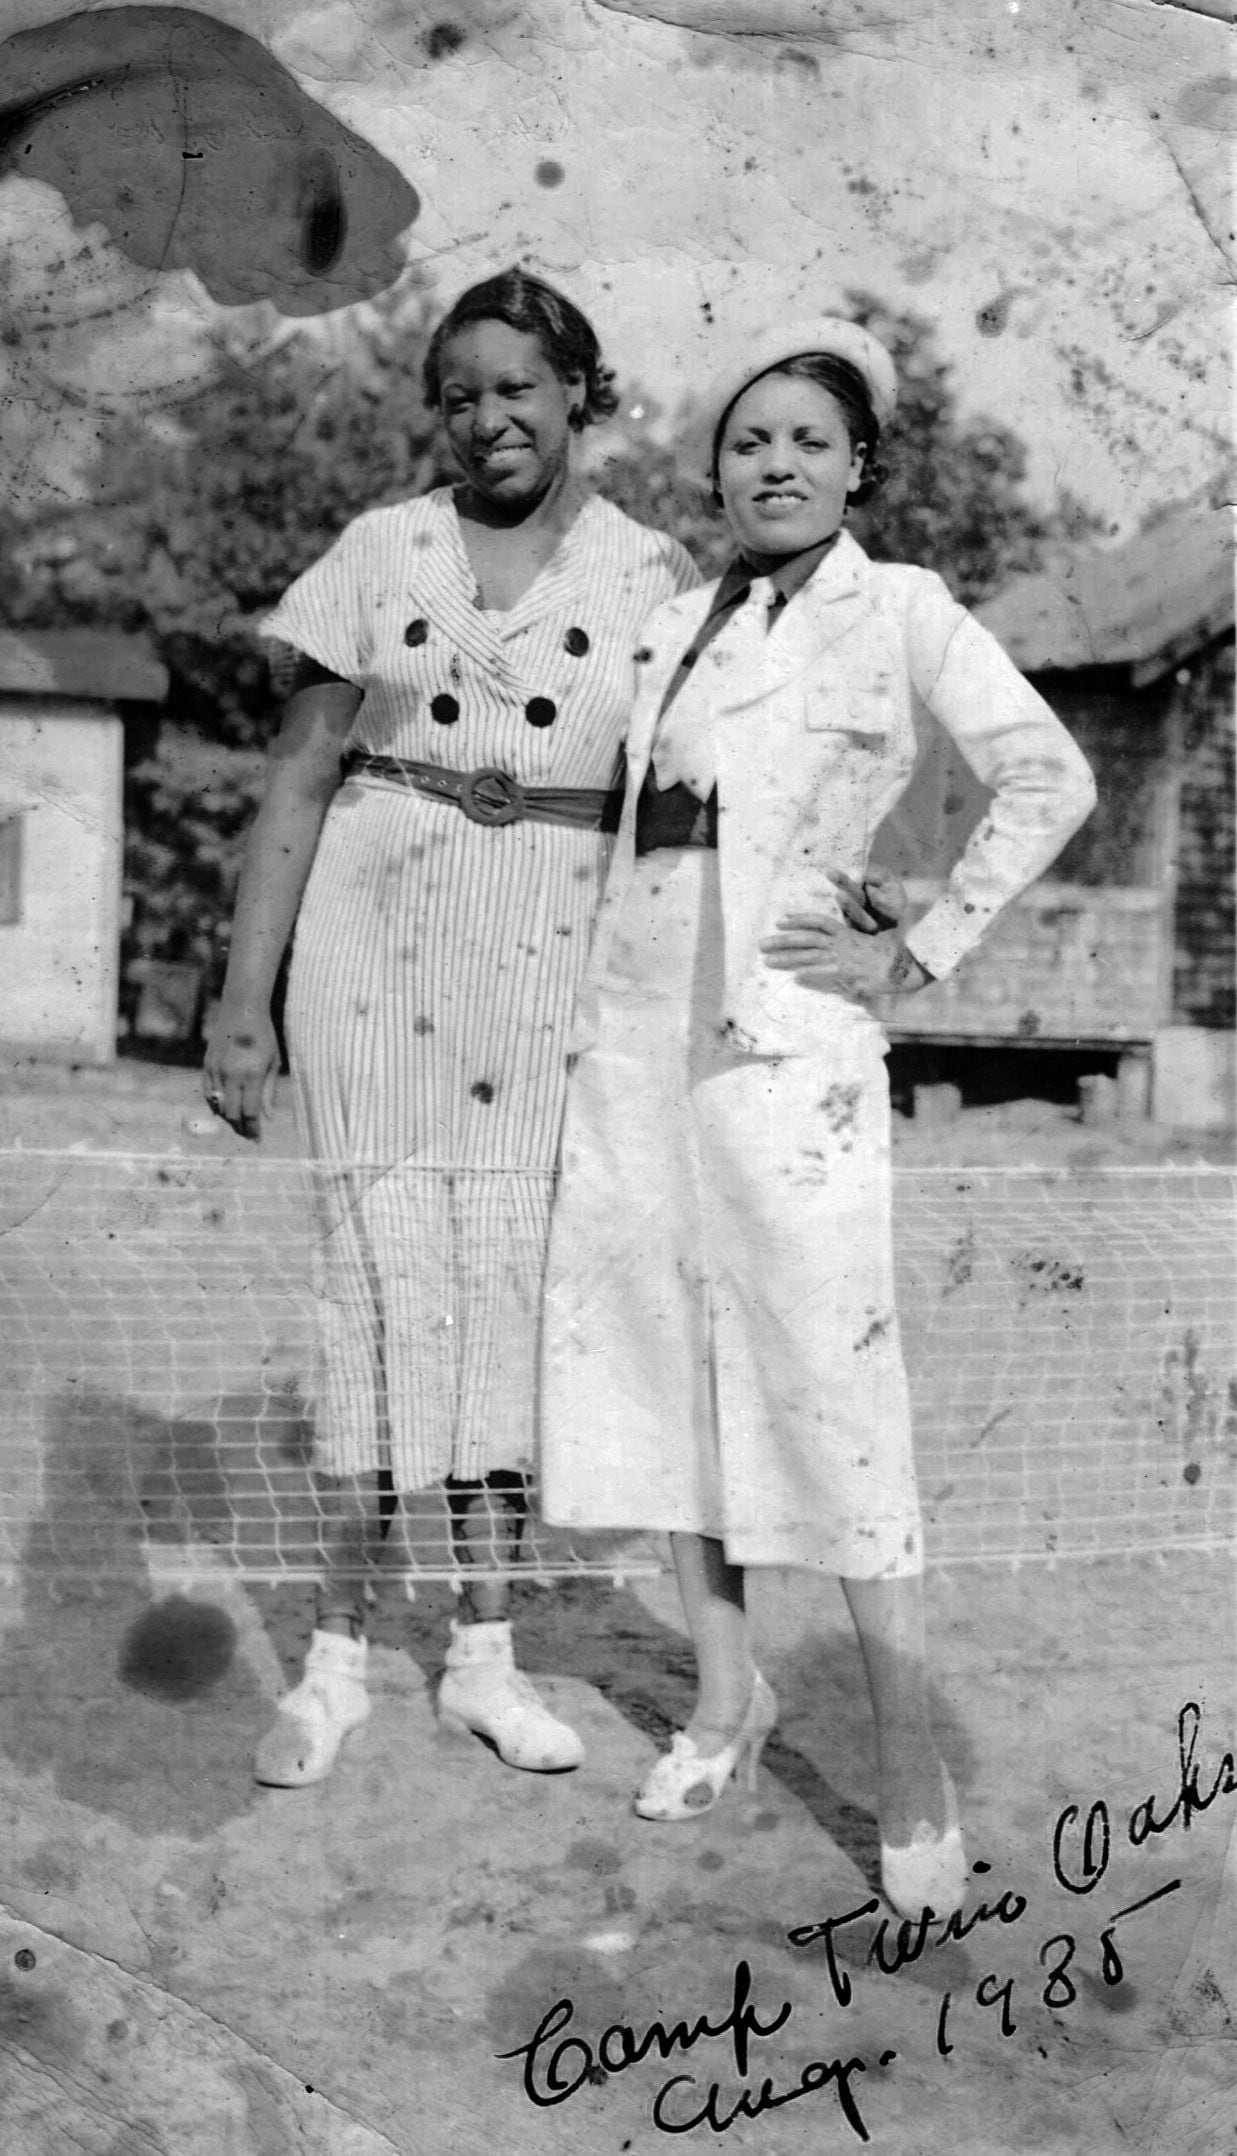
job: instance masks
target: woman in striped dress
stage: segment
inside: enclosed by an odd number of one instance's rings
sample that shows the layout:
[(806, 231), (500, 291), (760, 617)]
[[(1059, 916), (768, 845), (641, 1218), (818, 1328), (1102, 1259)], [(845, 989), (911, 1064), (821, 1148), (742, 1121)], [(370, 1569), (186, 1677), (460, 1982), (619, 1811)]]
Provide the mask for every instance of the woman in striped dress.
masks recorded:
[[(367, 1717), (362, 1578), (392, 1496), (445, 1484), (458, 1557), (468, 1563), (473, 1532), (517, 1537), (531, 1452), (539, 1300), (566, 1076), (565, 1037), (607, 865), (615, 763), (631, 705), (639, 627), (656, 605), (698, 581), (689, 555), (587, 490), (572, 470), (572, 438), (617, 402), (590, 324), (553, 288), (515, 269), (466, 291), (432, 337), (425, 365), (426, 399), (439, 410), (463, 483), (361, 515), (287, 593), (262, 632), (296, 649), (297, 672), (241, 877), (227, 978), (206, 1061), (206, 1097), (234, 1127), (256, 1138), (278, 1060), (269, 1004), (280, 957), (296, 922), (286, 1025), (296, 1113), (318, 1192), (319, 1361), (314, 1430), (326, 1525), (326, 1569), (306, 1670), (258, 1751), (258, 1779), (288, 1787), (324, 1778), (348, 1730)], [(440, 1716), (488, 1737), (509, 1764), (542, 1771), (577, 1764), (582, 1748), (514, 1666), (504, 1580), (488, 1577), (462, 1595), (439, 1697)]]

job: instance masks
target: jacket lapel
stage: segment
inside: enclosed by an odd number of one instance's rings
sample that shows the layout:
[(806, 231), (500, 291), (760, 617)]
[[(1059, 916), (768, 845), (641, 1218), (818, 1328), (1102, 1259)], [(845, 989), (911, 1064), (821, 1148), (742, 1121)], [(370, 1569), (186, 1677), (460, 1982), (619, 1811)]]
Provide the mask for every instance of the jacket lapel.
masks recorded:
[(738, 670), (719, 687), (718, 710), (727, 712), (743, 710), (788, 687), (816, 665), (821, 655), (864, 617), (869, 565), (865, 554), (848, 533), (843, 532), (810, 581), (791, 599), (774, 625), (757, 666)]
[(552, 556), (514, 606), (495, 624), (500, 640), (505, 642), (549, 616), (556, 615), (585, 620), (588, 610), (589, 570), (594, 522), (600, 513), (598, 498), (590, 493), (582, 502), (575, 517)]
[(644, 645), (647, 656), (639, 658), (637, 686), (627, 738), (627, 758), (638, 788), (650, 759), (654, 734), (665, 696), (682, 657), (708, 613), (717, 587), (715, 583), (694, 589), (667, 604), (659, 613), (655, 643)]
[(444, 487), (432, 496), (434, 523), (431, 539), (420, 550), (413, 585), (406, 596), (409, 606), (424, 614), (460, 652), (481, 667), (501, 675), (506, 673), (499, 639), (490, 620), (474, 602), (475, 582), (461, 535), (451, 490)]
[(501, 613), (489, 613), (475, 605), (476, 584), (449, 487), (434, 495), (435, 530), (418, 563), (414, 587), (407, 596), (461, 651), (506, 687), (527, 692), (539, 685), (526, 683), (520, 670), (521, 638), (548, 614), (587, 616), (588, 561), (592, 552), (592, 524), (598, 512), (597, 497), (587, 497), (556, 551), (513, 608)]

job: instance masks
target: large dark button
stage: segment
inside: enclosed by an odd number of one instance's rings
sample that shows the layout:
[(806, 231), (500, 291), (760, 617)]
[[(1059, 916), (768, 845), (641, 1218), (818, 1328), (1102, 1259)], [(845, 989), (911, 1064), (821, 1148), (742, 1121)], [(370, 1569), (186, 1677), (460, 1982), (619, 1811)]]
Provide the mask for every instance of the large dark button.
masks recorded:
[(544, 727), (550, 725), (557, 716), (557, 706), (553, 700), (542, 696), (535, 696), (525, 704), (524, 713), (527, 722), (534, 727)]
[(573, 626), (568, 629), (564, 638), (564, 647), (569, 655), (579, 658), (585, 656), (590, 648), (590, 640), (586, 631), (579, 626)]
[(429, 623), (423, 618), (418, 617), (410, 622), (407, 626), (404, 633), (404, 641), (407, 646), (414, 648), (423, 645), (427, 641), (429, 633)]
[(452, 725), (458, 720), (460, 708), (457, 698), (447, 693), (439, 693), (432, 698), (430, 707), (432, 718), (441, 725)]

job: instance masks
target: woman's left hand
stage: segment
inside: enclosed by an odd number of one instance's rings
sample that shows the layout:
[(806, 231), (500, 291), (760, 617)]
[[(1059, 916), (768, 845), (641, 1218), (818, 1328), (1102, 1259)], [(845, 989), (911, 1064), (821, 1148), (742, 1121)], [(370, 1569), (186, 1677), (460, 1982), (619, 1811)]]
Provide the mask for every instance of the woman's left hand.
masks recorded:
[(932, 978), (913, 956), (896, 931), (861, 931), (840, 918), (811, 914), (797, 914), (781, 918), (777, 924), (778, 933), (765, 939), (760, 946), (770, 967), (792, 973), (799, 984), (823, 992), (837, 993), (863, 1003), (889, 996), (911, 993), (928, 985)]

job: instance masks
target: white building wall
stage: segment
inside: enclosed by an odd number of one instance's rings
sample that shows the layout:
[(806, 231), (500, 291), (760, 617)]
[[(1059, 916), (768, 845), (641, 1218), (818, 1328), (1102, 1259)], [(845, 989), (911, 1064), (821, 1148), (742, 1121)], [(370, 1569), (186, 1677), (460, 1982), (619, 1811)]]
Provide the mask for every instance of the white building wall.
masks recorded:
[(115, 1056), (123, 837), (122, 787), (123, 733), (121, 722), (105, 704), (0, 694), (0, 825), (15, 815), (21, 818), (18, 920), (0, 922), (0, 1044), (6, 1051), (29, 1051), (108, 1064)]

